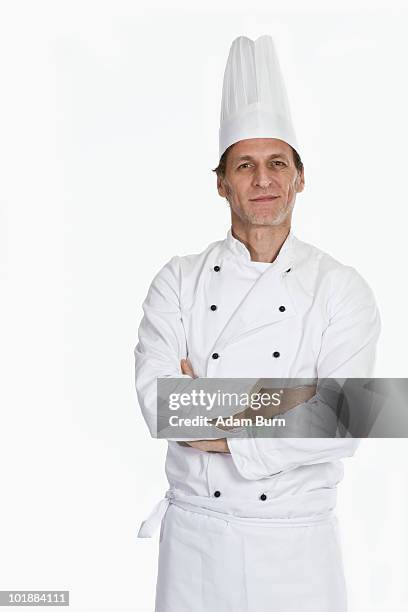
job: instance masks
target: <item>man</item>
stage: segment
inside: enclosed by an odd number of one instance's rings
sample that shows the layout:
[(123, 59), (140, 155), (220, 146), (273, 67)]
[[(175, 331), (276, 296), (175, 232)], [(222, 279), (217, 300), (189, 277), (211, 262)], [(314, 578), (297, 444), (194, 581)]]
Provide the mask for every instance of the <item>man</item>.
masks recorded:
[[(291, 220), (297, 193), (305, 189), (304, 169), (299, 156), (284, 85), (271, 37), (263, 36), (254, 41), (242, 36), (233, 41), (224, 75), (217, 188), (220, 196), (227, 199), (231, 212), (231, 226), (225, 239), (210, 244), (202, 253), (173, 258), (155, 275), (143, 306), (144, 314), (135, 351), (137, 392), (141, 408), (152, 435), (156, 435), (156, 377), (203, 378), (273, 378), (362, 378), (372, 376), (380, 321), (373, 294), (358, 272), (292, 235)], [(351, 438), (234, 438), (226, 436), (213, 440), (169, 440), (166, 467), (170, 489), (141, 527), (139, 537), (149, 537), (161, 522), (156, 612), (203, 612), (209, 610), (243, 612), (346, 612), (345, 584), (335, 514), (336, 486), (344, 474), (341, 459), (354, 453), (358, 440)]]

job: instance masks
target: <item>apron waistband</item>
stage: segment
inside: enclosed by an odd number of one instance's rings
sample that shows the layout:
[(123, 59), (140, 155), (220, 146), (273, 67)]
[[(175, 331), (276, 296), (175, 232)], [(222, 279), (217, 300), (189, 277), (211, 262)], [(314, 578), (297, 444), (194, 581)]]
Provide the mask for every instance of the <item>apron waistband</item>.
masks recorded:
[(277, 518), (267, 517), (243, 517), (216, 510), (177, 500), (173, 500), (171, 503), (180, 508), (190, 512), (203, 514), (207, 516), (211, 516), (227, 522), (261, 526), (268, 525), (291, 527), (308, 526), (312, 524), (325, 522), (334, 517), (334, 510), (328, 510), (316, 516), (304, 517)]
[(310, 492), (308, 496), (308, 512), (302, 515), (302, 509), (305, 511), (305, 506), (301, 499), (297, 499), (298, 510), (294, 513), (292, 504), (292, 512), (284, 512), (282, 507), (275, 503), (274, 508), (275, 516), (270, 516), (273, 514), (272, 507), (267, 508), (263, 501), (261, 507), (265, 513), (249, 516), (239, 516), (233, 511), (227, 512), (222, 508), (210, 507), (210, 500), (195, 496), (184, 496), (177, 494), (172, 490), (168, 490), (165, 495), (153, 508), (150, 514), (141, 524), (137, 538), (151, 538), (158, 528), (171, 502), (184, 510), (214, 516), (226, 521), (260, 525), (269, 524), (293, 526), (307, 525), (328, 520), (334, 516), (335, 496), (335, 491)]

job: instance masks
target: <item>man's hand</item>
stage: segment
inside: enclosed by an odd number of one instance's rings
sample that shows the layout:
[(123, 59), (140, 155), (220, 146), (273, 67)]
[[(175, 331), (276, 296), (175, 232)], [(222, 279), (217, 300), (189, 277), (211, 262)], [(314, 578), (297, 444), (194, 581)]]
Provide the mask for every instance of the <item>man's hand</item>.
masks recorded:
[[(242, 411), (233, 415), (235, 419), (243, 420), (244, 419), (249, 419), (254, 423), (257, 416), (262, 416), (265, 418), (272, 418), (290, 411), (297, 406), (310, 400), (316, 393), (316, 386), (305, 386), (294, 388), (284, 388), (284, 393), (280, 395), (280, 390), (277, 388), (261, 388), (258, 394), (265, 397), (270, 396), (271, 398), (275, 395), (279, 394), (281, 398), (279, 405), (270, 404), (264, 405), (257, 409), (255, 409), (249, 406)], [(224, 430), (229, 430), (234, 428), (232, 427), (219, 424), (217, 427)]]
[[(226, 438), (220, 438), (222, 439), (199, 440), (186, 442), (187, 445), (202, 451), (211, 452), (219, 452), (230, 453)], [(183, 374), (187, 374), (193, 378), (197, 378), (194, 372), (192, 367), (187, 359), (181, 359), (181, 369)]]
[(187, 442), (188, 445), (199, 450), (210, 452), (220, 452), (229, 453), (230, 451), (227, 442), (226, 438), (222, 438), (220, 439), (215, 439), (203, 440), (191, 441)]

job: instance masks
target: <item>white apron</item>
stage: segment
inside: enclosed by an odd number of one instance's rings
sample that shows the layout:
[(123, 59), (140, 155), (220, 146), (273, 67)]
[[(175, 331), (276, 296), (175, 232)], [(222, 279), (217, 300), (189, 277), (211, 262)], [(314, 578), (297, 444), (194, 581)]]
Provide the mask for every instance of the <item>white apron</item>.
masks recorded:
[[(213, 609), (219, 612), (304, 612), (346, 612), (345, 587), (335, 514), (336, 488), (344, 473), (341, 459), (353, 455), (359, 441), (351, 438), (279, 439), (228, 439), (230, 453), (208, 453), (178, 444), (176, 436), (168, 442), (166, 473), (171, 488), (140, 527), (139, 537), (151, 537), (161, 524), (156, 612), (199, 612)], [(144, 316), (139, 329), (139, 342), (135, 349), (137, 393), (142, 413), (153, 437), (156, 429), (156, 377), (178, 377), (187, 390), (192, 378), (180, 373), (180, 359), (188, 357), (198, 377), (233, 378), (324, 378), (371, 377), (381, 322), (372, 292), (359, 273), (290, 233), (273, 264), (254, 265), (245, 246), (228, 232), (227, 239), (213, 243), (201, 254), (172, 258), (154, 278), (143, 306)]]
[(268, 519), (254, 521), (220, 518), (214, 515), (171, 504), (162, 523), (155, 612), (255, 612), (346, 612), (346, 596), (342, 564), (338, 538), (336, 518), (332, 516), (306, 520), (287, 519), (283, 521)]
[(346, 612), (346, 593), (337, 521), (334, 513), (335, 489), (326, 494), (304, 495), (295, 506), (285, 499), (260, 505), (262, 512), (255, 505), (246, 504), (247, 518), (235, 515), (242, 502), (226, 502), (221, 510), (217, 501), (212, 501), (169, 491), (142, 526), (138, 537), (151, 536), (161, 521), (155, 612), (205, 612), (212, 609), (221, 612), (267, 612), (274, 610), (281, 612), (297, 612), (301, 609), (307, 612)]

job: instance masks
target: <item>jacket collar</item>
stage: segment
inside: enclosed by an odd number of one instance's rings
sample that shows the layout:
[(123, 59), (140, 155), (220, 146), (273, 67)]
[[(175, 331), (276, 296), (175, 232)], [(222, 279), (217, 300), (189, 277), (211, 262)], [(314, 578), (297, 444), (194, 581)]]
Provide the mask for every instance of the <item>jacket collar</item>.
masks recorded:
[[(296, 238), (293, 233), (292, 229), (290, 229), (289, 233), (281, 247), (281, 248), (275, 260), (271, 264), (271, 268), (282, 270), (289, 268), (293, 261), (294, 255), (294, 247), (296, 240)], [(242, 261), (242, 263), (247, 263), (251, 262), (250, 253), (245, 244), (232, 235), (232, 228), (230, 227), (227, 233), (226, 239), (224, 241), (225, 245), (229, 251), (231, 253)]]
[[(288, 275), (294, 263), (295, 245), (301, 244), (290, 231), (276, 258), (257, 279), (224, 326), (213, 346), (214, 351), (222, 351), (225, 346), (237, 340), (238, 338), (275, 323), (293, 317), (297, 311), (290, 287), (290, 283), (284, 282), (276, 282), (278, 278), (292, 277), (293, 272)], [(249, 252), (245, 245), (233, 236), (230, 228), (226, 238), (222, 242), (226, 255), (240, 266), (250, 265), (251, 261)], [(278, 309), (282, 305), (286, 306), (283, 312)]]

